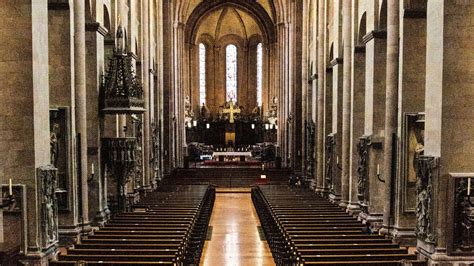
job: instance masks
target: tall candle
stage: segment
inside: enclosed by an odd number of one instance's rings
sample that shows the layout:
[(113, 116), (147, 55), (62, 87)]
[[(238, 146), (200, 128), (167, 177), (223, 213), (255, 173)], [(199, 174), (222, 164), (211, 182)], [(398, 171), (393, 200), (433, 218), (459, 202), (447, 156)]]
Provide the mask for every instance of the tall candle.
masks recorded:
[(92, 163), (91, 168), (91, 174), (94, 175), (95, 174), (94, 163)]
[(377, 175), (380, 175), (380, 166), (381, 165), (377, 164)]
[(471, 178), (468, 178), (467, 193), (468, 196), (470, 196), (471, 188)]
[(9, 195), (12, 195), (13, 194), (12, 189), (12, 180), (10, 177), (9, 182)]

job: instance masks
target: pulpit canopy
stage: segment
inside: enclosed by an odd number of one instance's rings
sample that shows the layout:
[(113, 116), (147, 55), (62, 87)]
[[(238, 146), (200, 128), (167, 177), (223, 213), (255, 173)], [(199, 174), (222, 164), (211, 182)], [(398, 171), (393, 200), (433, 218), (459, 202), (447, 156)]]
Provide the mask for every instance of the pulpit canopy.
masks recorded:
[(107, 114), (140, 114), (145, 112), (144, 104), (143, 91), (141, 84), (137, 81), (132, 62), (132, 53), (125, 53), (125, 49), (122, 48), (123, 33), (120, 26), (117, 32), (117, 43), (119, 44), (115, 50), (112, 57), (109, 62), (109, 66), (106, 72), (101, 85), (102, 101), (102, 107), (101, 111)]

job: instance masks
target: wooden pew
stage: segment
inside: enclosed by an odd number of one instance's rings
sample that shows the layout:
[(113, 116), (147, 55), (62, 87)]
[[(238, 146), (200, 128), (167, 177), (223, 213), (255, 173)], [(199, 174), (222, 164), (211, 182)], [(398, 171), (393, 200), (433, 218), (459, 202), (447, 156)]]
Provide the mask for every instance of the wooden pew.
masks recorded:
[(401, 265), (406, 262), (416, 265), (425, 265), (423, 261), (418, 261), (416, 255), (409, 254), (406, 248), (402, 248), (398, 245), (380, 235), (367, 233), (366, 226), (337, 206), (318, 196), (309, 190), (299, 188), (297, 189), (282, 185), (268, 185), (252, 188), (252, 198), (277, 265)]
[(57, 259), (49, 263), (52, 265), (70, 265), (74, 264), (95, 265), (144, 265), (153, 264), (176, 265), (198, 265), (200, 258), (215, 197), (215, 189), (206, 185), (194, 186), (190, 185), (182, 186), (163, 186), (157, 191), (149, 194), (131, 209), (136, 211), (117, 214), (102, 227), (86, 236), (65, 252), (58, 255)]

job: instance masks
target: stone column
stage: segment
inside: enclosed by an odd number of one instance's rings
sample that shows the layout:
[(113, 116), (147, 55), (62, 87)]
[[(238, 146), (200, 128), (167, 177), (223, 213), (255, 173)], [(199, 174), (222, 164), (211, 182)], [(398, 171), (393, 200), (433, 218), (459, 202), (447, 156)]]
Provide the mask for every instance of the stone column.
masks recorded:
[(1, 233), (5, 234), (5, 239), (16, 239), (21, 242), (21, 249), (25, 264), (32, 265), (48, 265), (46, 256), (51, 255), (53, 249), (42, 244), (45, 234), (40, 213), (41, 207), (39, 201), (40, 189), (36, 181), (39, 177), (37, 169), (46, 165), (50, 164), (49, 81), (48, 21), (48, 1), (44, 0), (33, 1), (23, 0), (0, 1), (0, 40), (2, 40), (2, 56), (0, 60), (0, 105), (0, 162), (0, 179), (6, 183), (10, 177), (14, 184), (25, 184), (26, 196), (22, 200), (28, 203), (26, 209), (22, 209), (25, 219), (26, 227), (19, 231), (6, 231), (7, 223), (3, 224)]
[(317, 184), (316, 191), (322, 191), (324, 184), (324, 139), (325, 135), (324, 126), (324, 107), (325, 101), (324, 97), (325, 79), (325, 59), (324, 55), (325, 39), (325, 33), (326, 29), (325, 24), (325, 0), (318, 0), (318, 29), (317, 52), (318, 56), (317, 60), (318, 68), (317, 102), (317, 111), (316, 142), (316, 172)]
[(343, 38), (344, 42), (343, 53), (344, 62), (343, 67), (343, 77), (342, 122), (342, 156), (341, 161), (342, 165), (341, 184), (341, 206), (347, 206), (349, 202), (349, 197), (350, 181), (349, 177), (350, 169), (350, 163), (351, 127), (350, 125), (351, 121), (351, 78), (352, 56), (352, 36), (351, 32), (352, 30), (351, 25), (352, 21), (351, 6), (351, 1), (343, 1)]
[[(422, 255), (429, 258), (428, 265), (464, 265), (472, 263), (472, 228), (470, 228), (471, 237), (466, 229), (464, 234), (456, 237), (452, 229), (455, 223), (460, 224), (468, 218), (454, 218), (454, 202), (459, 194), (448, 188), (448, 184), (452, 182), (454, 175), (465, 175), (473, 172), (474, 158), (474, 144), (473, 140), (474, 130), (474, 114), (471, 109), (474, 104), (474, 49), (472, 45), (474, 38), (472, 33), (474, 6), (474, 1), (428, 1), (427, 12), (426, 88), (425, 101), (425, 108), (426, 116), (424, 146), (424, 157), (434, 162), (424, 178), (429, 180), (430, 187), (420, 185), (418, 189), (420, 193), (417, 198), (417, 219), (422, 222), (417, 224), (417, 251)], [(457, 248), (453, 240), (461, 241), (467, 244), (463, 250)]]
[(76, 166), (80, 169), (81, 192), (82, 212), (83, 221), (78, 221), (85, 224), (89, 224), (88, 209), (88, 186), (87, 179), (88, 175), (87, 134), (87, 111), (86, 88), (86, 53), (85, 30), (85, 2), (82, 0), (74, 0), (74, 53), (75, 99), (76, 131), (77, 135), (80, 136), (79, 142), (80, 144), (80, 165)]
[(393, 172), (394, 168), (393, 157), (394, 142), (397, 138), (398, 106), (398, 73), (399, 51), (399, 25), (400, 21), (399, 16), (399, 11), (400, 5), (398, 0), (388, 0), (387, 4), (387, 51), (386, 84), (385, 125), (383, 177), (385, 181), (385, 193), (383, 193), (384, 204), (383, 225), (382, 233), (387, 233), (392, 226), (392, 211), (391, 206), (393, 199), (391, 196)]
[(149, 77), (150, 77), (149, 66), (149, 0), (143, 0), (141, 8), (142, 18), (141, 28), (142, 40), (142, 72), (141, 70), (142, 75), (143, 97), (144, 95), (145, 107), (146, 111), (143, 115), (143, 144), (144, 149), (143, 153), (144, 167), (144, 171), (143, 175), (142, 186), (148, 186), (150, 183), (150, 129), (151, 131), (150, 122), (150, 104)]

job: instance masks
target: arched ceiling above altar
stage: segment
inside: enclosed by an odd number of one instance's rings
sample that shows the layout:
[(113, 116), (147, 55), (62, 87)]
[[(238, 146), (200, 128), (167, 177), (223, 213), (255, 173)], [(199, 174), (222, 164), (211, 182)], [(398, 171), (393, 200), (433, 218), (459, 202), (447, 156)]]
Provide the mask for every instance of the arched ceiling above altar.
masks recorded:
[(227, 7), (223, 7), (208, 14), (205, 18), (201, 20), (196, 36), (201, 36), (205, 34), (209, 36), (217, 42), (222, 38), (228, 35), (236, 35), (247, 41), (252, 36), (263, 36), (262, 31), (254, 18), (250, 16), (247, 12), (239, 8), (229, 6)]

